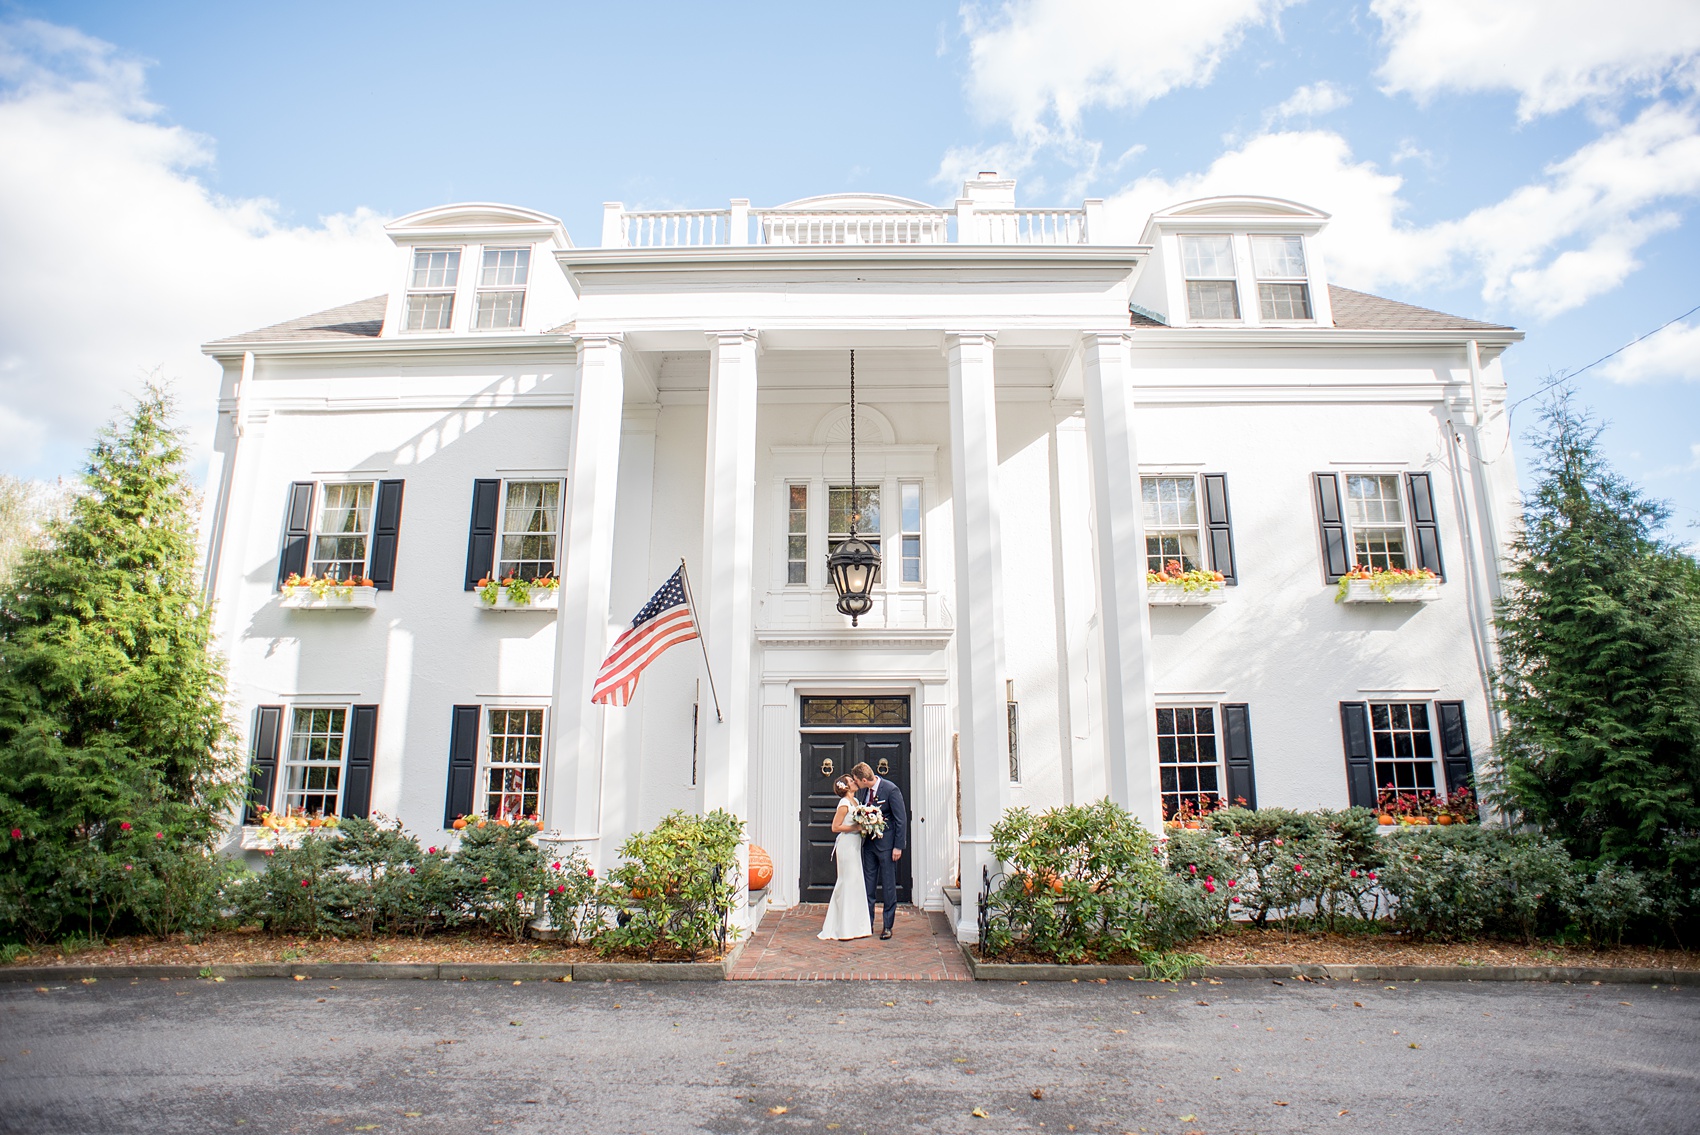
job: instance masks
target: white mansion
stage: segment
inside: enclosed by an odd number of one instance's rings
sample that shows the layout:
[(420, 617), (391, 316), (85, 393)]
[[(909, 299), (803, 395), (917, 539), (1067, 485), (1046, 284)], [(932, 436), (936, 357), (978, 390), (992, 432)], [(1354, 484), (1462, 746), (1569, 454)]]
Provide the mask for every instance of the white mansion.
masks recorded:
[[(982, 174), (950, 210), (873, 194), (691, 212), (606, 212), (600, 248), (578, 248), (555, 217), (492, 203), (434, 207), (389, 225), (397, 250), (389, 293), (207, 345), (224, 374), (205, 528), (207, 581), (251, 760), (252, 810), (392, 816), (430, 838), (461, 814), (530, 815), (606, 864), (625, 837), (673, 809), (730, 809), (774, 860), (771, 905), (823, 898), (830, 885), (825, 816), (833, 777), (863, 759), (903, 787), (913, 819), (904, 880), (916, 902), (939, 909), (960, 876), (966, 935), (991, 827), (1006, 808), (1112, 798), (1147, 820), (1226, 799), (1296, 808), (1371, 803), (1382, 786), (1444, 792), (1465, 782), (1490, 745), (1491, 613), (1516, 500), (1498, 356), (1521, 334), (1331, 285), (1317, 240), (1329, 217), (1289, 201), (1242, 196), (1188, 202), (1151, 215), (1137, 245), (1105, 243), (1099, 201), (1077, 209), (1018, 209), (1012, 182)], [(592, 705), (591, 688), (610, 644), (684, 560), (703, 634), (649, 666), (629, 707)], [(856, 514), (882, 560), (871, 609), (854, 624), (839, 612), (825, 562)], [(1354, 564), (1432, 572), (1399, 587), (1347, 578)], [(851, 355), (856, 373), (856, 494), (851, 493)]]

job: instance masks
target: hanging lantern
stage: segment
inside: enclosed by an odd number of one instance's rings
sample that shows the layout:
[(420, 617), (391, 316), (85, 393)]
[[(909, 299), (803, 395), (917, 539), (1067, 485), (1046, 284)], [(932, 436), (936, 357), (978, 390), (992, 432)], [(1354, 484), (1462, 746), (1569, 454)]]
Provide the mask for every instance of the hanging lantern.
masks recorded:
[(878, 581), (880, 570), (880, 554), (870, 543), (860, 538), (857, 531), (860, 520), (860, 499), (856, 485), (856, 436), (854, 351), (850, 355), (850, 498), (851, 512), (848, 538), (841, 542), (828, 557), (827, 566), (829, 577), (837, 594), (837, 611), (851, 617), (853, 626), (857, 626), (859, 617), (871, 610), (873, 585)]

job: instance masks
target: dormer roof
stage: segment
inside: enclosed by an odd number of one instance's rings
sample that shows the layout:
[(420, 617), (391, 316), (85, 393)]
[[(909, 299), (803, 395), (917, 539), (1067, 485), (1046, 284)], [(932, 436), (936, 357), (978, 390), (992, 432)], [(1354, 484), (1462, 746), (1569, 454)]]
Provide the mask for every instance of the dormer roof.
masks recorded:
[(397, 244), (414, 244), (429, 241), (479, 241), (491, 238), (504, 239), (557, 239), (562, 247), (572, 247), (572, 242), (559, 218), (538, 211), (505, 204), (485, 202), (464, 202), (433, 207), (403, 216), (385, 225), (385, 230)]
[(1331, 214), (1287, 199), (1246, 195), (1233, 195), (1195, 199), (1154, 212), (1148, 219), (1141, 237), (1141, 243), (1152, 243), (1159, 232), (1199, 228), (1235, 228), (1254, 227), (1266, 231), (1293, 230), (1311, 232), (1319, 231), (1331, 218)]

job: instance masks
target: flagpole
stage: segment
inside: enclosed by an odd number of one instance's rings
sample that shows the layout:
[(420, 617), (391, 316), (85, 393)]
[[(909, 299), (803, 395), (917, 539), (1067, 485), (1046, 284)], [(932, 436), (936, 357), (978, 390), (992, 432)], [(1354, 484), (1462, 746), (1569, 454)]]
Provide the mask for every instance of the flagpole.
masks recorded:
[(697, 633), (698, 640), (703, 653), (707, 675), (716, 712), (717, 722), (723, 723), (724, 719), (719, 704), (711, 667), (701, 626), (694, 604), (694, 600), (689, 582), (688, 571), (684, 558), (680, 559), (681, 566), (680, 570), (686, 598)]

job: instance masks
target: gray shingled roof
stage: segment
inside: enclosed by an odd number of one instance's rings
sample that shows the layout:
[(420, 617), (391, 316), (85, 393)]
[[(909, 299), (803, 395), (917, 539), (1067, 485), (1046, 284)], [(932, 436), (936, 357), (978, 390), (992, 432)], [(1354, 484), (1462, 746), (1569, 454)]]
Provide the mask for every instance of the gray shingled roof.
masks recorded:
[(388, 296), (380, 295), (260, 329), (218, 340), (209, 345), (222, 346), (285, 342), (318, 341), (339, 341), (377, 338), (381, 333)]
[(1504, 331), (1513, 329), (1504, 326), (1455, 316), (1330, 284), (1329, 289), (1335, 327), (1341, 329), (1384, 330), (1485, 330)]

